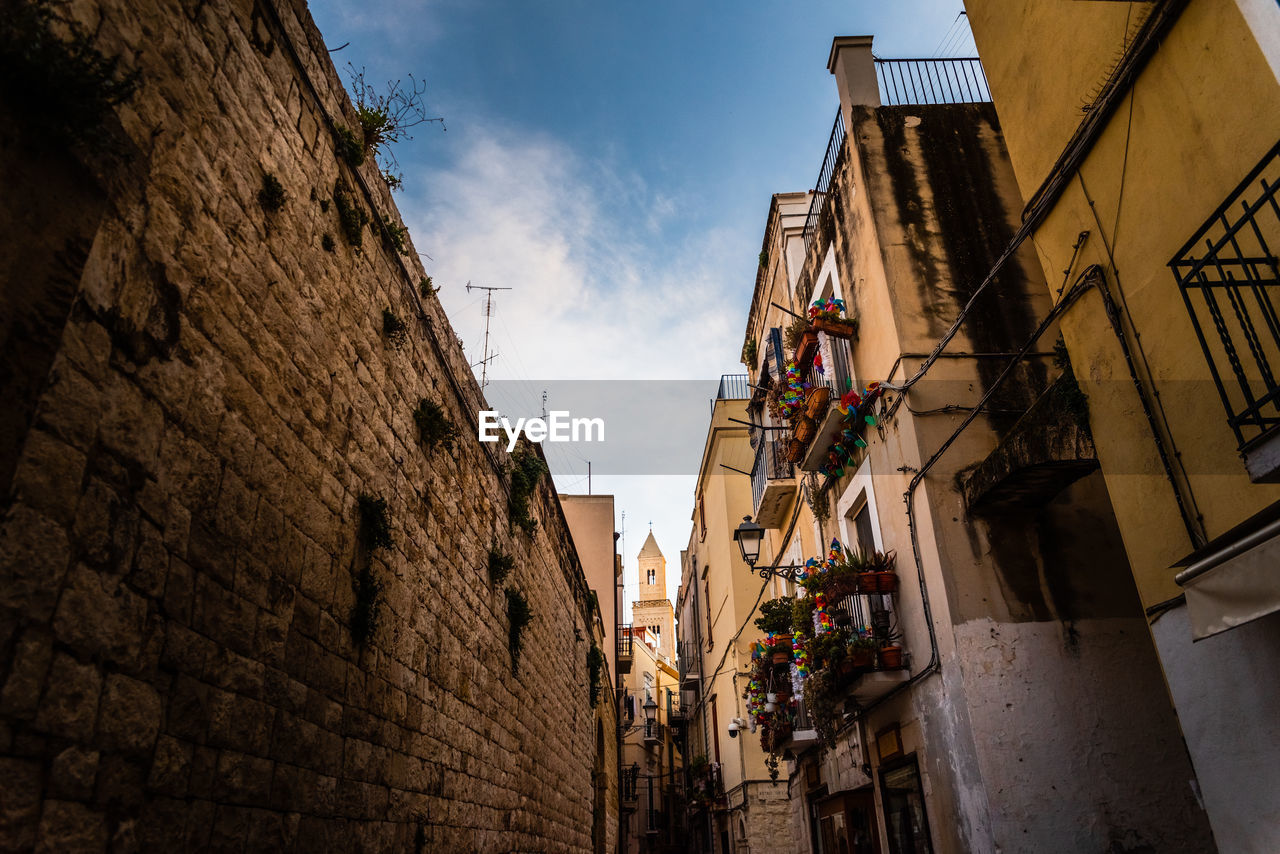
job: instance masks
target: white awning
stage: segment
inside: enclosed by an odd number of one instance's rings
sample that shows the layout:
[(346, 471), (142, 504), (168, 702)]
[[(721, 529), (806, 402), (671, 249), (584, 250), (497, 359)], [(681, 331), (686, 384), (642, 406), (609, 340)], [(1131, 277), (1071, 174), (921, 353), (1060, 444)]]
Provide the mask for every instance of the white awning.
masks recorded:
[(1276, 521), (1198, 561), (1177, 575), (1176, 580), (1184, 589), (1194, 640), (1201, 640), (1280, 610), (1280, 521)]

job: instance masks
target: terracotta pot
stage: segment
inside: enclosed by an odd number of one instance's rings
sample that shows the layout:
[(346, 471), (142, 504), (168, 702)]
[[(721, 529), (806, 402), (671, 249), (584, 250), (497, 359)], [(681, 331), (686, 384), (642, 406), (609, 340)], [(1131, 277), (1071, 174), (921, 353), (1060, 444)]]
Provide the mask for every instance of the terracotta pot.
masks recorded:
[(813, 438), (816, 432), (816, 423), (805, 415), (801, 415), (794, 424), (794, 438), (804, 444), (808, 444)]
[(857, 574), (858, 582), (859, 592), (866, 594), (879, 592), (879, 573), (871, 572), (862, 572)]
[(846, 661), (851, 663), (851, 668), (856, 668), (867, 669), (874, 666), (874, 650), (866, 648), (855, 647), (849, 651)]
[(899, 646), (887, 646), (881, 648), (879, 652), (881, 669), (898, 669), (902, 667), (903, 655), (903, 649)]
[(859, 665), (857, 658), (856, 651), (853, 651), (841, 661), (837, 668), (838, 675), (846, 678), (852, 675), (859, 666), (867, 666), (865, 665)]
[(894, 571), (875, 573), (878, 592), (886, 594), (896, 593), (899, 588), (899, 579)]
[(797, 344), (794, 355), (794, 360), (798, 368), (803, 372), (809, 367), (817, 351), (818, 341), (817, 331), (811, 328), (806, 330)]
[(822, 418), (828, 407), (830, 396), (830, 390), (826, 385), (814, 387), (810, 389), (808, 394), (806, 411), (808, 416), (816, 421)]
[(785, 453), (786, 460), (791, 463), (798, 462), (802, 456), (806, 444), (795, 437), (788, 441)]
[(775, 665), (789, 663), (792, 659), (792, 652), (775, 650), (772, 654), (772, 660)]
[(813, 328), (835, 338), (851, 339), (856, 330), (856, 322), (847, 319), (835, 320), (816, 318), (813, 322)]
[(859, 580), (857, 576), (850, 574), (844, 574), (830, 579), (823, 586), (823, 592), (829, 601), (834, 601), (856, 593), (859, 589)]

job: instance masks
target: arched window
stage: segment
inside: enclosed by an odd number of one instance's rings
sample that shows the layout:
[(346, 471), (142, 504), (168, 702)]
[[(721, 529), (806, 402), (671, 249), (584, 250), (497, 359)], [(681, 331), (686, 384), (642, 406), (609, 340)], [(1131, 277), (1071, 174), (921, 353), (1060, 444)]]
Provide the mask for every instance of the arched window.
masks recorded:
[(656, 570), (651, 568), (647, 572), (647, 583), (650, 585), (654, 585), (656, 582)]

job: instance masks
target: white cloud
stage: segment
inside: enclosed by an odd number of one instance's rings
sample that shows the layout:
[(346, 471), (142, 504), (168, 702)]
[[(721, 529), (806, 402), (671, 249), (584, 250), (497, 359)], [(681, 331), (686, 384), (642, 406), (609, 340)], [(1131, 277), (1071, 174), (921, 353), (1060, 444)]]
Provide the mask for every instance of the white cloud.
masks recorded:
[[(465, 151), (452, 165), (408, 176), (411, 196), (400, 204), (419, 250), (431, 254), (430, 269), (444, 305), (473, 362), (480, 360), (484, 323), (481, 292), (466, 293), (464, 283), (514, 288), (496, 293), (490, 345), (501, 353), (490, 368), (490, 377), (527, 381), (529, 411), (539, 408), (540, 380), (585, 379), (716, 379), (721, 373), (743, 371), (737, 362), (759, 235), (739, 234), (722, 227), (690, 232), (682, 221), (680, 197), (653, 191), (639, 174), (617, 172), (606, 163), (585, 157), (552, 138), (513, 131), (475, 132), (460, 121)], [(598, 470), (593, 491), (615, 493), (619, 511), (628, 511), (628, 554), (623, 555), (629, 584), (634, 582), (634, 556), (650, 522), (668, 561), (668, 582), (673, 594), (679, 579), (679, 550), (688, 543), (694, 477), (688, 475), (616, 475), (603, 478)], [(557, 445), (545, 446), (559, 472), (558, 488), (585, 493), (586, 458)], [(663, 413), (653, 412), (655, 429), (662, 424)]]

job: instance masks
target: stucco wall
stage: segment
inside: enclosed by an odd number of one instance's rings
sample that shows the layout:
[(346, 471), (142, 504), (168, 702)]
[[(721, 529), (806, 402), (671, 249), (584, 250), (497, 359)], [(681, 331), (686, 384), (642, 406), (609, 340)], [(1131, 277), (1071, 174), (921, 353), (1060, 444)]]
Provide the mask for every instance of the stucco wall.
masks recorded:
[[(554, 496), (543, 483), (532, 500), (537, 534), (515, 533), (508, 522), (506, 475), (473, 438), (479, 391), (438, 303), (419, 297), (417, 255), (398, 256), (365, 227), (361, 252), (343, 243), (331, 198), (340, 183), (373, 215), (398, 216), (372, 162), (353, 172), (335, 156), (329, 121), (358, 127), (320, 35), (302, 3), (134, 4), (106, 0), (71, 5), (101, 50), (141, 73), (139, 92), (109, 117), (101, 133), (119, 137), (122, 153), (84, 161), (28, 153), (20, 122), (6, 125), (3, 175), (26, 177), (2, 203), (11, 222), (26, 197), (79, 205), (81, 195), (47, 196), (69, 182), (89, 182), (106, 201), (69, 226), (54, 294), (71, 308), (18, 331), (50, 346), (49, 370), (30, 367), (32, 418), (4, 501), (0, 600), (0, 848), (20, 850), (216, 850), (587, 850), (590, 844), (595, 723), (587, 701), (585, 653), (591, 631), (585, 583)], [(381, 587), (379, 627), (362, 647), (350, 630), (358, 561), (356, 497), (365, 492), (386, 498), (394, 547), (375, 550), (368, 566)], [(486, 555), (495, 542), (518, 560), (510, 581), (533, 606), (518, 675), (512, 673), (504, 592), (486, 579)], [(436, 399), (463, 432), (453, 452), (421, 448), (411, 415), (420, 398)], [(268, 214), (257, 200), (265, 172), (277, 176), (287, 196), (282, 210)], [(397, 350), (381, 333), (384, 306), (405, 320), (408, 340)], [(5, 253), (46, 251), (6, 231)], [(545, 654), (554, 649), (555, 690), (547, 690)]]

